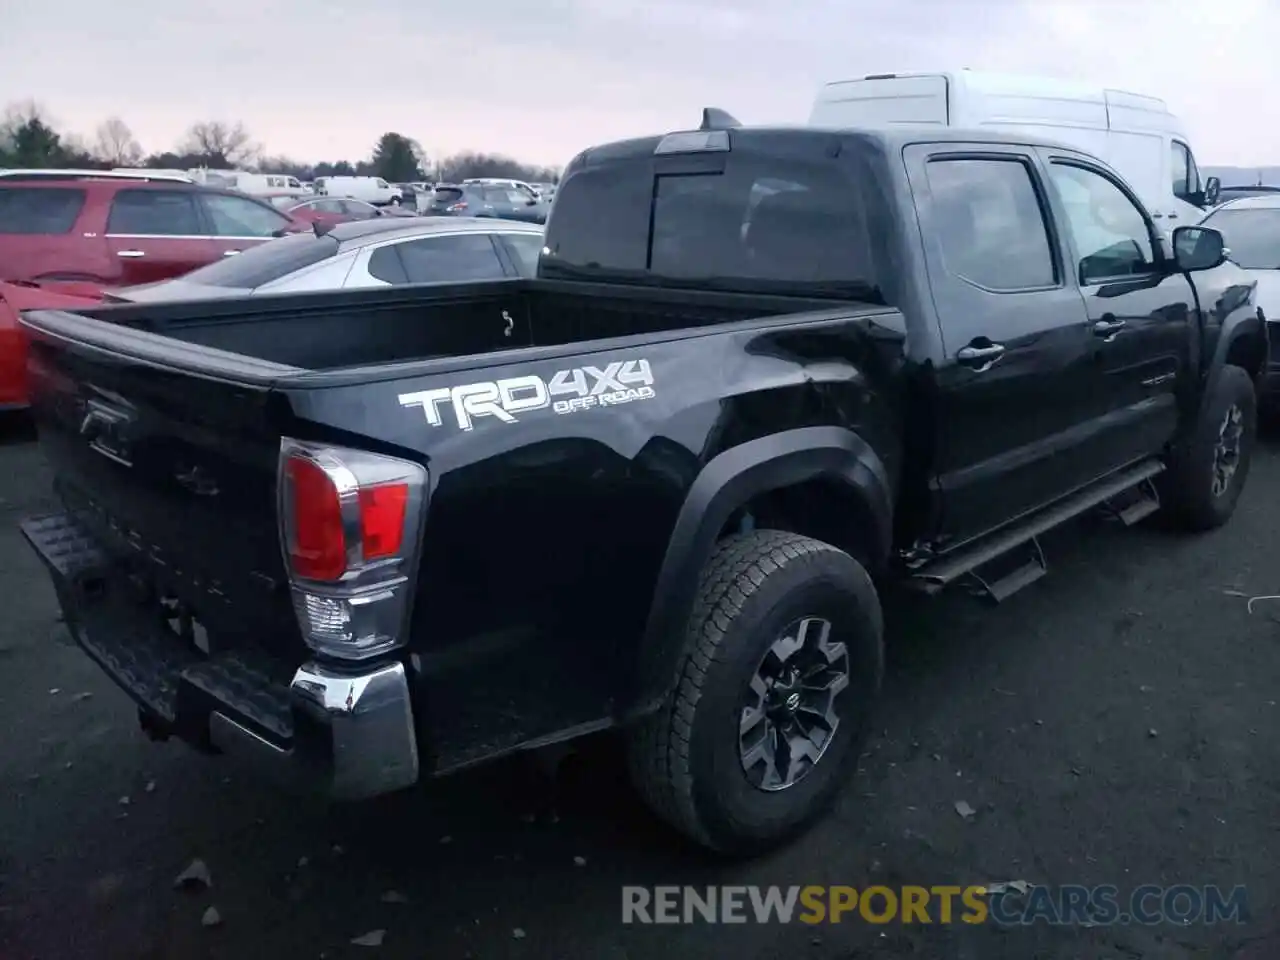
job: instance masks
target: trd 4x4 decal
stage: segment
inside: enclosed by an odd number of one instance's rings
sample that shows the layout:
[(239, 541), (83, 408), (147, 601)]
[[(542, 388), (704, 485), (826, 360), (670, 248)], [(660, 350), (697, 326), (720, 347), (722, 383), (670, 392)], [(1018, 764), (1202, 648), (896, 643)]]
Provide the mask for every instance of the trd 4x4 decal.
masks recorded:
[(550, 407), (557, 414), (566, 414), (653, 398), (655, 394), (650, 363), (645, 358), (608, 363), (604, 368), (586, 366), (558, 371), (547, 381), (535, 374), (401, 394), (398, 401), (405, 407), (421, 406), (428, 424), (440, 427), (448, 410), (460, 430), (470, 431), (478, 417), (493, 417), (505, 423), (516, 423), (520, 415)]

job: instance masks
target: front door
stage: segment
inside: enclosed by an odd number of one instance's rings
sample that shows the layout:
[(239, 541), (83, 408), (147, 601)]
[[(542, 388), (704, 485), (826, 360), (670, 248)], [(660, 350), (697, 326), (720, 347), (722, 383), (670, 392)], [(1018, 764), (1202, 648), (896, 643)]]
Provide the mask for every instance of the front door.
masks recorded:
[(1097, 474), (1096, 453), (1088, 445), (1092, 354), (1094, 346), (1080, 292), (1064, 263), (1063, 251), (1047, 217), (1047, 198), (1039, 161), (1030, 148), (936, 144), (911, 146), (906, 154), (910, 182), (919, 212), (928, 273), (944, 349), (935, 374), (933, 410), (935, 489), (942, 511), (937, 533), (953, 545), (981, 534), (1078, 488)]
[(200, 199), (205, 213), (213, 251), (213, 258), (232, 256), (290, 230), (293, 224), (287, 216), (268, 204), (245, 197), (209, 191), (202, 194)]
[(1069, 266), (1077, 277), (1087, 310), (1098, 381), (1095, 392), (1096, 444), (1107, 468), (1114, 469), (1158, 451), (1175, 432), (1179, 421), (1178, 392), (1184, 387), (1189, 394), (1195, 385), (1188, 383), (1192, 351), (1198, 349), (1194, 293), (1187, 276), (1169, 269), (1170, 250), (1162, 243), (1155, 224), (1130, 191), (1114, 174), (1079, 157), (1059, 156), (1044, 149), (1056, 218), (1064, 225), (1071, 256)]

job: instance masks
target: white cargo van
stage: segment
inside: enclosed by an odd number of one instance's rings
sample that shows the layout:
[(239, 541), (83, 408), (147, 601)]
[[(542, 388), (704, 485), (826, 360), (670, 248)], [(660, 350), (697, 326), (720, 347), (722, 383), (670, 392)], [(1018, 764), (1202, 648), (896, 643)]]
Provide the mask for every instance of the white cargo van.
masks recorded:
[(1033, 134), (1081, 149), (1106, 161), (1131, 185), (1167, 232), (1181, 224), (1195, 224), (1216, 200), (1219, 183), (1213, 176), (1203, 183), (1185, 131), (1162, 99), (1083, 83), (1043, 78), (963, 70), (952, 72), (880, 74), (825, 84), (818, 93), (809, 121), (811, 125), (833, 127), (885, 126), (898, 124), (950, 126)]
[(320, 195), (356, 199), (379, 206), (391, 204), (398, 205), (403, 201), (402, 190), (379, 177), (365, 176), (330, 176), (316, 179), (314, 183), (315, 192)]
[(282, 174), (253, 173), (241, 171), (210, 171), (203, 171), (205, 176), (204, 182), (208, 185), (226, 188), (250, 195), (263, 197), (278, 196), (306, 197), (311, 194), (296, 177)]

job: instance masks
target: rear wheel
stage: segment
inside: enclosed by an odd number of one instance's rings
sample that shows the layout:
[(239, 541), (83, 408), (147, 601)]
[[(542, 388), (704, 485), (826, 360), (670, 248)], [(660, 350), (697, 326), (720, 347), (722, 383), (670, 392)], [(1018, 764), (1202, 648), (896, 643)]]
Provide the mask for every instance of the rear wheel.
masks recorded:
[(828, 808), (856, 761), (883, 670), (881, 608), (874, 588), (863, 566), (847, 554), (821, 542), (785, 532), (764, 530), (729, 538), (719, 544), (703, 572), (698, 596), (688, 627), (675, 689), (661, 709), (634, 731), (630, 748), (632, 776), (646, 801), (660, 816), (701, 845), (726, 853), (752, 853), (781, 843), (805, 828)]
[(1206, 531), (1223, 525), (1232, 516), (1249, 471), (1257, 431), (1257, 400), (1253, 382), (1245, 369), (1229, 365), (1224, 367), (1211, 395), (1206, 398), (1193, 433), (1169, 460), (1167, 472), (1160, 478), (1161, 497), (1180, 526), (1192, 531)]

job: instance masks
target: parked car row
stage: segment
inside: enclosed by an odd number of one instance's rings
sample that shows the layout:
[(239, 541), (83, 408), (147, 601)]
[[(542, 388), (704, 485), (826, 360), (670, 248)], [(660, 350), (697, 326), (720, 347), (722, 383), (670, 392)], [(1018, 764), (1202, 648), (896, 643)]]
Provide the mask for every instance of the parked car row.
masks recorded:
[(218, 295), (403, 284), (532, 275), (541, 241), (542, 207), (536, 202), (502, 205), (500, 187), (467, 186), (465, 194), (476, 198), (474, 218), (462, 206), (427, 217), (398, 204), (380, 206), (358, 199), (329, 195), (253, 197), (170, 173), (58, 171), (10, 171), (0, 179), (0, 408), (24, 407), (27, 403), (25, 353), (17, 319), (21, 310), (120, 300), (202, 299)]

